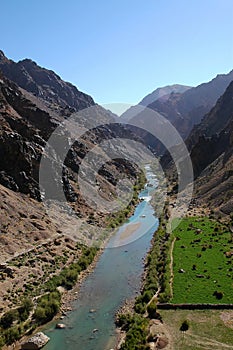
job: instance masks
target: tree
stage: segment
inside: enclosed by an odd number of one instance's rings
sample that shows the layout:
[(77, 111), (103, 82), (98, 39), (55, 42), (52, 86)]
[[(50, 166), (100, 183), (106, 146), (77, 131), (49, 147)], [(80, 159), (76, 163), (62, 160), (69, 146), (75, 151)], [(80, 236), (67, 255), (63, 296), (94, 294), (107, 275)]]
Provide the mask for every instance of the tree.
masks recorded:
[(7, 331), (6, 329), (4, 336), (5, 334), (5, 339), (7, 344), (11, 344), (20, 338), (20, 332), (19, 328), (15, 326), (16, 327), (9, 328)]
[(147, 307), (147, 311), (150, 319), (157, 318), (157, 304), (155, 300), (153, 300)]
[(216, 299), (221, 300), (223, 297), (224, 293), (221, 291), (215, 291), (213, 294), (214, 297), (215, 295)]
[(6, 329), (10, 327), (11, 327), (11, 326), (16, 318), (17, 318), (17, 314), (16, 310), (11, 310), (7, 312), (1, 317), (0, 324), (2, 328)]
[(33, 305), (33, 304), (31, 300), (27, 298), (23, 299), (21, 306), (18, 309), (19, 319), (22, 321), (28, 320), (27, 319), (29, 316), (31, 309), (32, 311)]
[(38, 306), (35, 311), (34, 315), (33, 316), (36, 321), (40, 324), (43, 324), (41, 323), (45, 322), (46, 318), (46, 312), (45, 308)]
[(181, 325), (180, 330), (180, 331), (184, 332), (188, 330), (189, 328), (189, 322), (186, 320), (184, 320)]

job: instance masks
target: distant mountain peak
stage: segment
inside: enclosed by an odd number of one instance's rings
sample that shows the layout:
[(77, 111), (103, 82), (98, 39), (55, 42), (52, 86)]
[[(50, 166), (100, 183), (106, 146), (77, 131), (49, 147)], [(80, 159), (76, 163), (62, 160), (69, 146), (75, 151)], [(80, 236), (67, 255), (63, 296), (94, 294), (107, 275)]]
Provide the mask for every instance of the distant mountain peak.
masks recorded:
[(0, 61), (5, 62), (9, 61), (8, 60), (8, 58), (7, 58), (2, 50), (0, 50)]
[(0, 56), (1, 58), (6, 56), (5, 55), (3, 51), (1, 49), (0, 51)]
[(26, 58), (26, 59), (21, 60), (17, 63), (21, 64), (19, 63), (26, 64), (31, 64), (37, 66), (38, 66), (36, 62), (31, 59)]
[(172, 84), (174, 85), (163, 86), (165, 87), (160, 87), (156, 89), (142, 99), (142, 101), (138, 104), (145, 106), (147, 106), (154, 102), (160, 98), (165, 96), (169, 96), (172, 93), (183, 93), (191, 88), (191, 86), (187, 86), (178, 84)]

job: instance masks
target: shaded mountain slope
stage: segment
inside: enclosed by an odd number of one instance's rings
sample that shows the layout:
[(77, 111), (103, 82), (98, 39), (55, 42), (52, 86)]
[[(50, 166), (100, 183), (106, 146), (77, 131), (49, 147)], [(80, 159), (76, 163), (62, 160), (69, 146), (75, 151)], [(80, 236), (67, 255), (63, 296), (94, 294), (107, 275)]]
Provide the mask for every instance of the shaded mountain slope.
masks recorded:
[(211, 207), (216, 208), (226, 214), (230, 214), (233, 209), (233, 81), (226, 90), (224, 94), (218, 101), (216, 105), (204, 118), (200, 125), (195, 128), (191, 133), (187, 141), (187, 145), (191, 151), (191, 156), (193, 163), (194, 171), (197, 178), (195, 186), (198, 198)]
[(92, 97), (80, 91), (73, 85), (71, 83), (65, 82), (55, 73), (51, 70), (46, 69), (39, 66), (36, 63), (29, 59), (25, 59), (17, 63), (7, 58), (1, 50), (0, 53), (0, 69), (5, 76), (16, 83), (17, 85), (45, 101), (49, 102), (50, 106), (56, 110), (58, 106), (61, 111), (62, 109), (63, 116), (66, 111), (73, 112), (94, 105)]
[[(229, 215), (232, 211), (233, 191), (233, 82), (231, 82), (224, 93), (217, 102), (210, 112), (206, 114), (200, 124), (194, 127), (186, 141), (186, 144), (190, 153), (193, 166), (194, 176), (195, 197), (198, 202), (220, 213)], [(170, 155), (167, 151), (161, 159), (162, 166), (166, 171), (170, 179), (174, 179), (176, 171)], [(178, 148), (184, 146), (177, 146)]]

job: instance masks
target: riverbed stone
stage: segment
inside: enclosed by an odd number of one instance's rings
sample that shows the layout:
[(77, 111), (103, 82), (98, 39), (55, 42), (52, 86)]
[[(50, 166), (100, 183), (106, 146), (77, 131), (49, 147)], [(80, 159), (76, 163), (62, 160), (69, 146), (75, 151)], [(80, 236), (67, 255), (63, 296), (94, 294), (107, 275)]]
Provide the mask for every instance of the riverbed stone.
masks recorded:
[(57, 323), (56, 325), (56, 329), (65, 329), (66, 327), (66, 325), (62, 323)]
[(21, 350), (36, 350), (40, 349), (51, 339), (42, 332), (38, 332), (21, 345)]

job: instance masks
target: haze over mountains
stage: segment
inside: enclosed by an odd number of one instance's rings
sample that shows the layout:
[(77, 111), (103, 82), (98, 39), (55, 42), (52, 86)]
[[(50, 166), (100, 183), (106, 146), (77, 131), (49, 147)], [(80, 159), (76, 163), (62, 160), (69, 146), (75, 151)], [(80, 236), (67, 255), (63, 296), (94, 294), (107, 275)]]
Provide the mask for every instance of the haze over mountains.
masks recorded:
[[(159, 113), (171, 122), (179, 132), (184, 140), (188, 135), (194, 125), (199, 123), (203, 117), (215, 104), (218, 98), (223, 94), (227, 87), (233, 79), (233, 70), (227, 74), (221, 74), (217, 76), (209, 82), (200, 85), (196, 87), (189, 88), (178, 85), (174, 85), (170, 87), (166, 87), (162, 89), (158, 89), (144, 98), (139, 104), (147, 107)], [(137, 115), (139, 109), (136, 110), (132, 107), (122, 115), (123, 120), (127, 120), (133, 116), (134, 118), (139, 120), (144, 118), (141, 114)], [(171, 94), (160, 96), (160, 92), (164, 92), (168, 89), (172, 90)], [(152, 103), (151, 101), (152, 97), (156, 99)], [(185, 90), (183, 93), (177, 90), (181, 90)]]
[(151, 93), (144, 97), (139, 104), (144, 106), (148, 106), (152, 103), (159, 99), (163, 98), (162, 100), (164, 101), (168, 99), (170, 94), (173, 93), (183, 93), (191, 88), (191, 86), (187, 86), (176, 84), (167, 86), (159, 88), (158, 88)]

